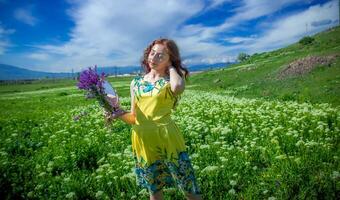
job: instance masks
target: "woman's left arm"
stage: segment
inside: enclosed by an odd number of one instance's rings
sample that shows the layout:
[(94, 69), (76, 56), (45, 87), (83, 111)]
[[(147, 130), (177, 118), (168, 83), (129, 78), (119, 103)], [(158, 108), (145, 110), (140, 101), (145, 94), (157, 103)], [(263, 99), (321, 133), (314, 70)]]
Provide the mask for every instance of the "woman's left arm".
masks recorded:
[(185, 87), (185, 83), (183, 79), (177, 72), (175, 68), (176, 67), (170, 66), (169, 69), (170, 78), (170, 82), (171, 90), (176, 96), (180, 94), (184, 91)]

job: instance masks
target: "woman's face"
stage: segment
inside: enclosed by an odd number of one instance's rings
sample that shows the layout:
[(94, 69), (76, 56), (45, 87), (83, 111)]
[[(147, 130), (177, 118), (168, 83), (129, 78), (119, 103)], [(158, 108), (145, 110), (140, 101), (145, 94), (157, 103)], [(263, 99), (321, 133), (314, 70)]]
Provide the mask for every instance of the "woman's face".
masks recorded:
[(148, 56), (148, 63), (151, 68), (157, 70), (164, 70), (169, 66), (170, 62), (169, 58), (170, 58), (164, 45), (160, 44), (155, 44), (151, 49), (151, 50)]

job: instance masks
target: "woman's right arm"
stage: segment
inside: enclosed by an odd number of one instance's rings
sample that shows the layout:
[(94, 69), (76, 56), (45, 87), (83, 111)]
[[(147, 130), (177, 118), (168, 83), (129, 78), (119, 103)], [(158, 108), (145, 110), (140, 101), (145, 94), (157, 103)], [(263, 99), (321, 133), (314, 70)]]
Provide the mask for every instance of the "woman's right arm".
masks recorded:
[(126, 112), (126, 113), (118, 117), (127, 124), (131, 124), (131, 125), (136, 123), (136, 117), (135, 119), (136, 114), (135, 109), (134, 92), (133, 89), (134, 85), (134, 81), (132, 81), (130, 85), (131, 102), (131, 110), (130, 112)]

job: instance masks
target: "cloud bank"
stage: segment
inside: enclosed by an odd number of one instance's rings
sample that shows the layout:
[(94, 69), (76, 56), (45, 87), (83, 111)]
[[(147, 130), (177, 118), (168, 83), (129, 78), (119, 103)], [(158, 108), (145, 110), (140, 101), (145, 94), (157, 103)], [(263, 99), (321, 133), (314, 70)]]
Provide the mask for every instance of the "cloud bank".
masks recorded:
[[(70, 1), (70, 7), (66, 12), (74, 23), (74, 27), (68, 31), (69, 40), (61, 41), (59, 45), (34, 43), (29, 44), (34, 50), (20, 55), (26, 63), (31, 63), (31, 67), (36, 70), (51, 71), (76, 71), (96, 64), (100, 66), (133, 66), (138, 65), (144, 49), (152, 40), (161, 37), (167, 37), (175, 40), (179, 46), (184, 63), (188, 65), (193, 64), (221, 62), (233, 62), (239, 52), (251, 53), (271, 50), (293, 43), (305, 35), (310, 35), (336, 25), (338, 21), (338, 1), (334, 0), (326, 3), (309, 6), (310, 1), (292, 0), (280, 1), (264, 0), (260, 1), (252, 0), (246, 0), (238, 2), (227, 0), (166, 0), (160, 1), (154, 0), (138, 1), (128, 0), (122, 1), (100, 0), (77, 1)], [(214, 26), (205, 24), (204, 21), (197, 23), (186, 23), (191, 19), (214, 11), (216, 9), (226, 9), (231, 15), (221, 16), (222, 22)], [(36, 18), (26, 10), (17, 10), (15, 17), (28, 25), (34, 26), (37, 22)], [(5, 29), (0, 25), (0, 54), (5, 52), (10, 43), (4, 35)], [(305, 5), (305, 9), (295, 10), (288, 9), (296, 4)], [(232, 2), (234, 8), (227, 10)], [(285, 9), (289, 10), (281, 13)]]

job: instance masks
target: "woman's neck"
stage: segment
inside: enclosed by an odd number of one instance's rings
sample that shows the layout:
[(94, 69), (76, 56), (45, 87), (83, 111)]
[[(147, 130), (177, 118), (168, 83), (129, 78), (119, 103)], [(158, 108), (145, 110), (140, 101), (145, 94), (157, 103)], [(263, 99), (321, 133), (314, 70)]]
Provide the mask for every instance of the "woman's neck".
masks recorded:
[(160, 79), (160, 78), (168, 76), (165, 72), (160, 72), (153, 69), (151, 69), (151, 70), (148, 74), (147, 72), (148, 78), (153, 79)]

